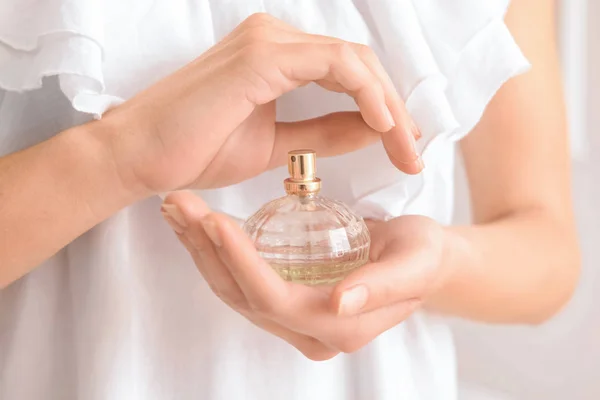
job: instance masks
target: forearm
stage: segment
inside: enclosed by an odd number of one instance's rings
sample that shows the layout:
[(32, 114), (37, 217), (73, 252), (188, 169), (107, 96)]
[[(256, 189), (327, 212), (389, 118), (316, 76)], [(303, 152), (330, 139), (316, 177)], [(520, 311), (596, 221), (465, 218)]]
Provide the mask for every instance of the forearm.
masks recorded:
[(27, 273), (80, 235), (125, 206), (143, 197), (143, 192), (126, 188), (113, 162), (110, 148), (107, 144), (100, 123), (95, 122), (67, 130), (48, 140), (25, 150), (0, 158), (0, 287), (4, 287)]
[(540, 323), (555, 314), (570, 297), (575, 287), (578, 276), (578, 251), (574, 229), (571, 223), (558, 221), (542, 210), (532, 209), (503, 217), (488, 223), (470, 226), (448, 227), (446, 231), (446, 243), (443, 262), (445, 270), (451, 271), (447, 283), (431, 300), (429, 306), (438, 311), (470, 319), (493, 323)]
[(572, 294), (578, 277), (579, 257), (570, 196), (570, 174), (567, 127), (560, 83), (560, 73), (555, 41), (555, 26), (554, 3), (541, 0), (512, 0), (505, 20), (515, 39), (532, 64), (532, 70), (505, 83), (490, 102), (480, 122), (460, 144), (469, 185), (474, 226), (446, 228), (446, 248), (443, 264), (450, 277), (447, 283), (431, 301), (430, 307), (446, 313), (486, 322), (509, 323), (540, 323), (556, 313)]

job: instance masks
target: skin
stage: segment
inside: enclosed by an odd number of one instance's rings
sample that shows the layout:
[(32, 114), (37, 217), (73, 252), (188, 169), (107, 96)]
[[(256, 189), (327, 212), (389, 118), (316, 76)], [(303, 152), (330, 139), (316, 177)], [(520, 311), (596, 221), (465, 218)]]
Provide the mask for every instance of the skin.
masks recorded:
[[(4, 287), (30, 271), (79, 236), (120, 209), (157, 193), (192, 187), (202, 189), (217, 188), (242, 181), (285, 163), (288, 148), (311, 147), (324, 156), (347, 153), (382, 139), (397, 167), (408, 173), (417, 173), (424, 167), (415, 149), (415, 137), (418, 133), (399, 96), (375, 55), (367, 47), (329, 38), (302, 33), (267, 15), (257, 14), (250, 17), (219, 43), (185, 67), (106, 114), (102, 120), (75, 127), (33, 147), (0, 158), (0, 287)], [(311, 82), (354, 97), (361, 113), (337, 113), (297, 123), (275, 123), (275, 100), (283, 94)]]
[(258, 326), (285, 340), (313, 360), (329, 359), (339, 353), (356, 351), (386, 330), (400, 323), (421, 306), (433, 311), (491, 323), (539, 324), (553, 316), (570, 298), (576, 285), (579, 269), (579, 257), (569, 193), (569, 159), (564, 107), (561, 99), (560, 78), (554, 40), (555, 19), (551, 2), (523, 0), (513, 1), (505, 21), (533, 66), (531, 71), (508, 82), (495, 96), (477, 127), (461, 144), (471, 190), (474, 225), (445, 227), (426, 217), (405, 216), (386, 222), (370, 221), (372, 241), (369, 264), (355, 271), (333, 288), (308, 287), (282, 281), (258, 255), (239, 227), (223, 215), (212, 213), (200, 199), (186, 192), (172, 193), (163, 204), (163, 214), (194, 259), (200, 271), (214, 292), (227, 304)]
[[(493, 99), (481, 122), (462, 144), (473, 201), (474, 225), (447, 228), (426, 217), (408, 216), (385, 222), (370, 221), (372, 239), (371, 262), (333, 287), (308, 287), (284, 282), (263, 262), (239, 227), (225, 216), (211, 212), (200, 199), (183, 190), (169, 195), (162, 207), (163, 214), (197, 264), (198, 269), (217, 296), (256, 325), (287, 341), (312, 360), (325, 360), (341, 352), (354, 352), (388, 329), (400, 323), (419, 307), (482, 321), (505, 323), (539, 323), (554, 315), (572, 294), (578, 274), (578, 254), (570, 203), (567, 138), (554, 42), (554, 19), (551, 3), (541, 0), (515, 0), (505, 19), (534, 69), (506, 84)], [(66, 132), (42, 144), (0, 160), (0, 195), (11, 189), (11, 198), (4, 195), (0, 226), (11, 226), (11, 232), (0, 231), (0, 279), (6, 286), (79, 235), (120, 208), (154, 192), (185, 187), (217, 187), (246, 179), (285, 161), (274, 156), (279, 142), (282, 150), (300, 142), (333, 155), (358, 148), (381, 138), (394, 165), (408, 173), (418, 173), (422, 167), (411, 143), (419, 135), (387, 78), (367, 49), (333, 39), (303, 34), (275, 20), (261, 15), (237, 29), (230, 37), (187, 67), (108, 114), (103, 120)], [(274, 124), (272, 99), (312, 80), (329, 89), (343, 91), (357, 98), (365, 123), (354, 113), (289, 125)], [(226, 162), (251, 142), (267, 162), (239, 172)], [(352, 139), (342, 141), (334, 132), (346, 125)], [(30, 199), (42, 196), (48, 199), (44, 209)], [(384, 109), (390, 110), (396, 127), (392, 127)], [(85, 155), (66, 151), (83, 146)], [(48, 179), (33, 189), (42, 173)], [(353, 65), (346, 75), (339, 71), (347, 65)], [(197, 136), (198, 127), (209, 134)]]
[(508, 82), (496, 95), (479, 125), (461, 144), (470, 186), (475, 226), (447, 228), (451, 238), (446, 257), (454, 266), (452, 275), (442, 291), (430, 300), (434, 308), (460, 316), (491, 322), (541, 323), (555, 314), (570, 297), (576, 285), (579, 272), (579, 255), (570, 192), (570, 161), (564, 104), (562, 98), (559, 64), (554, 38), (556, 22), (553, 1), (515, 1), (506, 18), (507, 23), (521, 48), (534, 67), (530, 72)]

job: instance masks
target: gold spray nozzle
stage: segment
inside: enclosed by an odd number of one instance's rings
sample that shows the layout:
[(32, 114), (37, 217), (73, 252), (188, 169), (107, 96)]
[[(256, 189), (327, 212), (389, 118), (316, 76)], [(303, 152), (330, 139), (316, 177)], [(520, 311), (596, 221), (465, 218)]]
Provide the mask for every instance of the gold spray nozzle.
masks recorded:
[(319, 192), (321, 188), (321, 180), (316, 177), (316, 155), (315, 151), (307, 149), (302, 149), (288, 152), (288, 170), (291, 177), (284, 180), (285, 189), (288, 194), (304, 196), (310, 194)]

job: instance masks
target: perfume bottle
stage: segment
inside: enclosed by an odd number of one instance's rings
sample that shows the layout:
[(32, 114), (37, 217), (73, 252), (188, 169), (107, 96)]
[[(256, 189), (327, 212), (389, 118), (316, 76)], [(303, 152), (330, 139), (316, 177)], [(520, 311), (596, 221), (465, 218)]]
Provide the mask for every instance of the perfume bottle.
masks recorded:
[(341, 202), (318, 196), (321, 186), (321, 180), (316, 177), (316, 153), (311, 150), (296, 150), (288, 153), (288, 168), (290, 176), (283, 182), (287, 195), (272, 201), (265, 205), (245, 222), (243, 229), (253, 242), (258, 252), (284, 280), (310, 285), (329, 284), (339, 281), (353, 270), (367, 263), (369, 257), (370, 237), (368, 229), (362, 218), (354, 214), (346, 205)]

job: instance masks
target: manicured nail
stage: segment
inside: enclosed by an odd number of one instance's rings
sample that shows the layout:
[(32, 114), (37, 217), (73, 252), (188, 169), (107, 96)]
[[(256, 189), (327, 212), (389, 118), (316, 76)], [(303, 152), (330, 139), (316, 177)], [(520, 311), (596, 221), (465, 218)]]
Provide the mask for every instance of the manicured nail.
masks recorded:
[(420, 156), (417, 150), (417, 148), (416, 139), (412, 130), (409, 133), (409, 139), (412, 152), (416, 155), (416, 157)]
[(387, 121), (390, 126), (390, 129), (396, 126), (395, 121), (388, 107), (386, 105), (383, 110)]
[(165, 212), (161, 212), (161, 215), (162, 213), (164, 219), (172, 229), (174, 231), (178, 234), (182, 235), (184, 231), (182, 227), (176, 222), (173, 219), (170, 215)]
[(161, 207), (161, 212), (167, 222), (171, 226), (173, 230), (179, 234), (183, 233), (187, 227), (187, 224), (183, 215), (177, 206), (173, 204), (163, 204)]
[(338, 311), (338, 315), (352, 316), (358, 314), (367, 302), (368, 298), (368, 290), (366, 286), (362, 285), (358, 285), (345, 290), (341, 295), (339, 307)]
[(412, 164), (416, 164), (419, 169), (419, 171), (424, 167), (423, 162), (419, 153), (417, 149), (416, 142), (416, 140), (412, 132), (408, 132), (410, 133), (406, 135), (408, 138), (409, 144), (413, 158), (410, 160), (396, 160), (403, 164), (409, 165)]
[(418, 140), (422, 137), (422, 134), (420, 130), (417, 125), (413, 122), (413, 124), (411, 130), (415, 139)]
[(220, 247), (222, 246), (222, 242), (214, 220), (213, 221), (210, 217), (206, 217), (201, 220), (201, 222), (204, 230), (209, 238), (215, 246)]
[(419, 170), (420, 171), (421, 171), (425, 168), (424, 163), (422, 159), (422, 157), (418, 156), (420, 157), (416, 160), (416, 164)]

